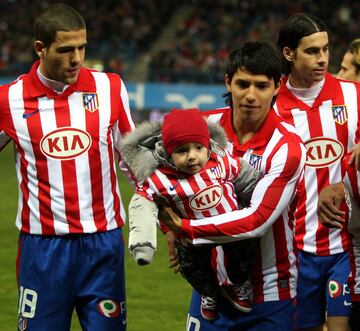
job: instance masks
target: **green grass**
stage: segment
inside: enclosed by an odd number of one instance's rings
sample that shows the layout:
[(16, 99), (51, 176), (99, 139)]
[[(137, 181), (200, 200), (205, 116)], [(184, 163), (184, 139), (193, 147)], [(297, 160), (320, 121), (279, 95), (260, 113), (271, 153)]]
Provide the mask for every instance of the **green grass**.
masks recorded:
[[(158, 248), (155, 259), (151, 265), (139, 267), (130, 256), (127, 249), (125, 258), (128, 322), (127, 331), (184, 331), (188, 306), (190, 298), (190, 287), (181, 276), (172, 272), (168, 267), (168, 261), (165, 237), (159, 233)], [(10, 144), (0, 154), (0, 331), (8, 331), (16, 329), (17, 321), (17, 290), (15, 268), (18, 232), (14, 225), (17, 207), (17, 187), (12, 147)], [(133, 190), (124, 177), (120, 176), (120, 185), (126, 205), (132, 194)], [(81, 330), (76, 317), (74, 317), (71, 330)], [(128, 229), (126, 225), (123, 232), (127, 238)]]

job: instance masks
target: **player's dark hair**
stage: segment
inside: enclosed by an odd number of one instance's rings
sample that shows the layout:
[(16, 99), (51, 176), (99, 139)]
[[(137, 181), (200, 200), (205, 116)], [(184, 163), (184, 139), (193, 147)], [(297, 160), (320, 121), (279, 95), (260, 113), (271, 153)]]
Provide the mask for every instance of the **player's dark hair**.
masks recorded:
[(34, 32), (35, 40), (39, 40), (44, 43), (44, 47), (48, 47), (54, 42), (57, 31), (77, 31), (82, 29), (86, 29), (86, 25), (84, 20), (81, 14), (73, 8), (66, 4), (60, 3), (49, 6), (35, 21), (34, 26)]
[[(310, 14), (306, 13), (299, 13), (289, 17), (282, 26), (278, 37), (277, 46), (282, 54), (284, 47), (287, 47), (294, 51), (298, 47), (299, 43), (302, 38), (318, 32), (328, 32), (327, 25), (318, 18)], [(287, 75), (290, 74), (291, 70), (292, 63), (282, 56), (283, 66), (283, 73)]]
[(349, 51), (353, 56), (352, 64), (355, 68), (356, 75), (357, 74), (359, 74), (360, 70), (360, 38), (353, 40), (350, 45)]
[[(226, 67), (226, 73), (229, 85), (230, 84), (236, 72), (240, 69), (244, 69), (256, 75), (264, 75), (271, 79), (273, 79), (275, 86), (279, 83), (281, 76), (281, 56), (278, 50), (271, 44), (265, 41), (246, 41), (231, 51), (229, 55)], [(232, 108), (232, 100), (231, 93), (228, 92), (223, 95), (225, 99), (225, 103)]]

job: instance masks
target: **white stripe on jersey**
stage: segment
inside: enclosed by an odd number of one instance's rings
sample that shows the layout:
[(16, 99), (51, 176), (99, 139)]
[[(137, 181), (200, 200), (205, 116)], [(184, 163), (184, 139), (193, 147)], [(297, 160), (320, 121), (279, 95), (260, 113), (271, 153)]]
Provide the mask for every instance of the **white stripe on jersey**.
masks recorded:
[[(27, 150), (30, 152), (25, 154), (25, 159), (30, 165), (34, 162), (35, 158), (29, 135), (28, 129), (25, 121), (19, 121), (17, 117), (22, 117), (25, 111), (23, 100), (20, 100), (16, 97), (20, 94), (21, 96), (23, 92), (23, 81), (19, 80), (9, 88), (9, 102), (11, 114), (15, 128), (17, 132), (23, 131), (27, 135), (18, 141), (23, 150)], [(38, 194), (38, 185), (36, 169), (28, 166), (26, 170), (27, 172), (27, 176), (32, 178), (28, 183), (29, 199), (28, 204), (30, 206), (30, 229), (34, 232), (41, 232), (41, 227), (38, 221), (40, 215), (39, 212), (39, 202), (37, 198)], [(21, 224), (21, 215), (19, 212), (16, 220), (16, 224)], [(20, 172), (20, 162), (16, 162), (16, 166), (18, 175)]]
[(302, 139), (304, 143), (310, 140), (309, 128), (308, 123), (307, 115), (305, 111), (301, 111), (299, 108), (295, 108), (291, 110), (293, 121), (294, 119), (294, 125), (298, 133)]
[[(343, 89), (344, 97), (344, 103), (347, 107), (348, 125), (349, 130), (348, 131), (349, 135), (348, 140), (348, 145), (346, 149), (351, 150), (354, 145), (355, 137), (355, 133), (357, 129), (358, 117), (358, 112), (353, 110), (358, 110), (357, 97), (357, 91), (354, 84), (350, 82), (340, 82), (341, 88)], [(351, 109), (352, 111), (348, 111)]]
[(220, 120), (223, 115), (223, 113), (218, 113), (220, 114), (213, 114), (208, 116), (208, 121), (212, 123), (219, 123)]

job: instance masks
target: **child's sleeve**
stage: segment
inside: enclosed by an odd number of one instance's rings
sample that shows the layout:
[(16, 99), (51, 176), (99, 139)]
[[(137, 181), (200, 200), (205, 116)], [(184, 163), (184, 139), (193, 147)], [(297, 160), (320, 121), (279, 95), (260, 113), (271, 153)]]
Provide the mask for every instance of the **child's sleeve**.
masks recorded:
[(150, 200), (135, 192), (129, 204), (129, 242), (128, 246), (131, 254), (135, 260), (139, 265), (145, 265), (152, 262), (157, 246), (157, 222), (158, 208), (155, 202)]

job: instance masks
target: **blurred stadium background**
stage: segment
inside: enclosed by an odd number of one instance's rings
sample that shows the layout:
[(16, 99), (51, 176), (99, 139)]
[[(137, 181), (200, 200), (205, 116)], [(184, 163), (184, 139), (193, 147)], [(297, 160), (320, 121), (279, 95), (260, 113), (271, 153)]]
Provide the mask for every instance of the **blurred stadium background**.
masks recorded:
[[(349, 0), (329, 0), (325, 1), (303, 0), (221, 0), (100, 0), (72, 1), (62, 0), (79, 10), (86, 20), (88, 31), (88, 44), (85, 65), (101, 70), (120, 73), (127, 87), (133, 116), (136, 122), (146, 119), (161, 119), (164, 113), (175, 107), (180, 108), (198, 107), (203, 110), (224, 106), (222, 95), (225, 91), (223, 81), (225, 58), (234, 46), (247, 39), (265, 39), (276, 44), (277, 33), (283, 21), (291, 14), (304, 11), (309, 12), (323, 19), (330, 29), (330, 73), (337, 73), (342, 57), (352, 39), (360, 37), (360, 2)], [(153, 331), (184, 330), (187, 307), (190, 297), (190, 288), (182, 278), (174, 275), (167, 269), (167, 253), (165, 240), (159, 237), (159, 248), (154, 264), (143, 268), (137, 267), (127, 252), (126, 263), (128, 302), (128, 331), (148, 330)], [(17, 295), (15, 273), (16, 246), (18, 233), (14, 226), (17, 201), (17, 191), (11, 146), (8, 146), (0, 156), (0, 331), (14, 330), (16, 326), (16, 301)], [(48, 4), (60, 1), (18, 0), (0, 0), (0, 84), (10, 81), (29, 70), (36, 56), (32, 49), (33, 37), (32, 27), (34, 19)], [(127, 202), (132, 193), (132, 188), (121, 178), (121, 186)], [(75, 321), (72, 330), (81, 330)]]
[[(330, 72), (337, 73), (342, 57), (352, 39), (360, 36), (360, 2), (349, 0), (330, 0), (324, 1), (302, 0), (293, 1), (285, 0), (164, 0), (98, 0), (74, 1), (62, 0), (78, 9), (85, 18), (88, 30), (87, 65), (100, 70), (116, 72), (121, 75), (128, 88), (131, 106), (136, 121), (149, 117), (157, 119), (161, 113), (175, 107), (196, 107), (207, 109), (222, 106), (224, 62), (229, 51), (237, 44), (248, 39), (265, 39), (275, 44), (280, 25), (292, 13), (307, 11), (319, 17), (329, 26), (331, 47)], [(28, 71), (35, 57), (32, 47), (33, 39), (32, 27), (34, 19), (43, 8), (56, 1), (22, 0), (0, 0), (0, 84)]]

